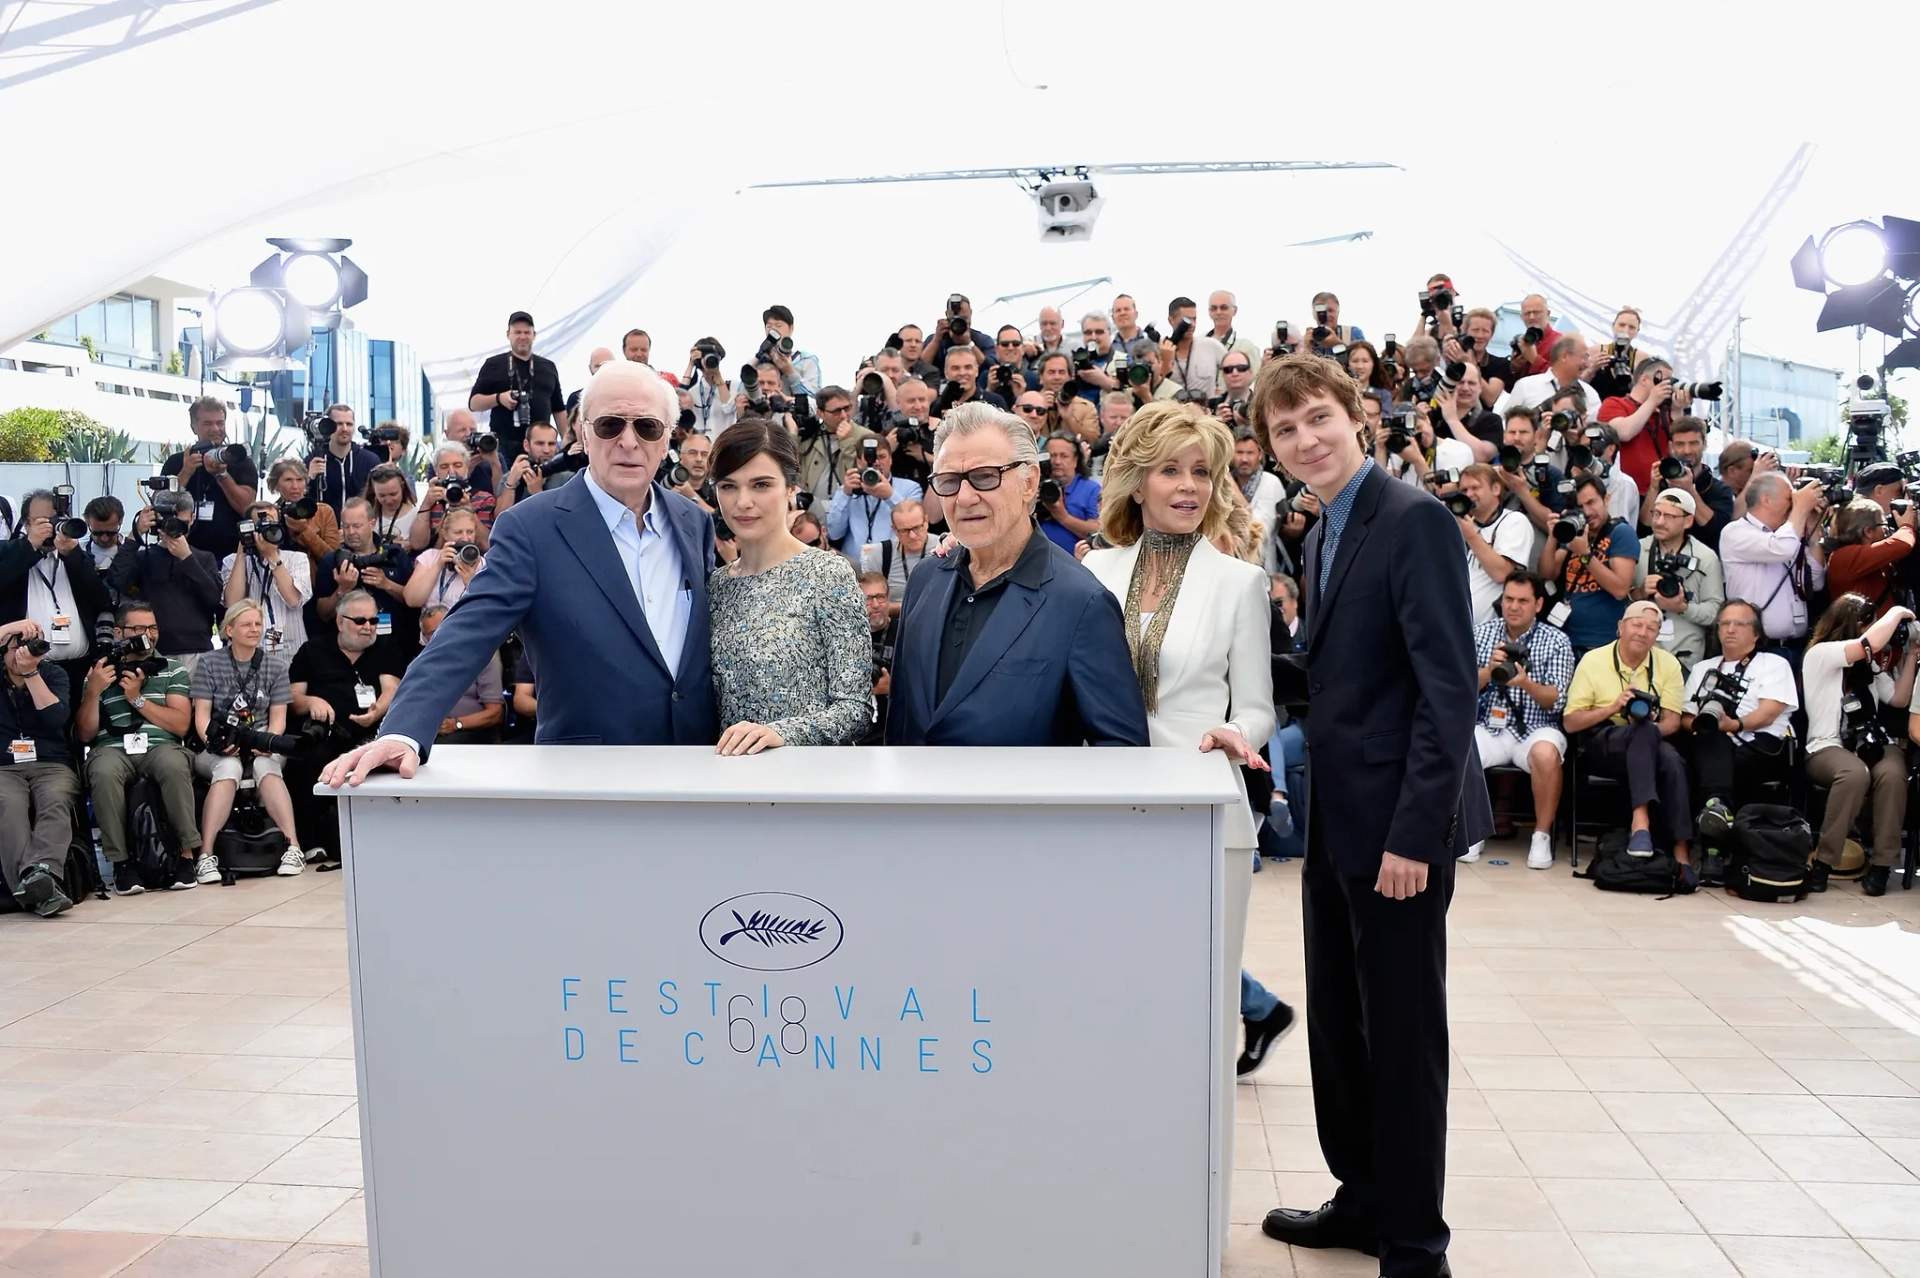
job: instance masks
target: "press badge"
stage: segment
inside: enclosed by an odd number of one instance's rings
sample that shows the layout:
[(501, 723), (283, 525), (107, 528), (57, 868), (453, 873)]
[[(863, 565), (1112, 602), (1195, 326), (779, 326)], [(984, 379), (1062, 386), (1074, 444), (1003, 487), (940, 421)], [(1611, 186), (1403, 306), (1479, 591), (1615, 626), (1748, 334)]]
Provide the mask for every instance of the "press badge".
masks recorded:
[(32, 739), (13, 739), (10, 744), (10, 762), (16, 764), (32, 763), (37, 762), (37, 749), (35, 743)]
[(215, 513), (215, 503), (211, 500), (201, 502), (197, 508), (197, 519), (201, 521), (211, 520)]
[(1509, 712), (1506, 705), (1497, 702), (1490, 707), (1488, 715), (1488, 729), (1496, 735), (1506, 728), (1509, 716)]
[(270, 652), (279, 650), (283, 643), (283, 633), (279, 627), (269, 627), (263, 633), (262, 646), (265, 650)]
[(374, 706), (376, 699), (376, 694), (373, 688), (365, 684), (356, 682), (355, 689), (355, 696), (358, 707), (361, 712), (369, 710)]
[(1807, 628), (1809, 616), (1807, 604), (1805, 600), (1796, 596), (1791, 603), (1791, 616), (1794, 633), (1804, 632)]
[(56, 644), (66, 644), (72, 641), (72, 627), (71, 616), (64, 614), (57, 614), (52, 617), (47, 637), (50, 642)]
[(142, 730), (123, 734), (123, 747), (127, 755), (136, 757), (148, 753), (149, 740)]
[(393, 633), (391, 613), (383, 612), (377, 615), (376, 635), (381, 636), (389, 636)]
[(1663, 617), (1658, 638), (1661, 642), (1671, 642), (1675, 637), (1675, 625), (1673, 617), (1669, 614)]
[(1571, 614), (1571, 606), (1569, 601), (1563, 600), (1548, 613), (1548, 623), (1557, 628), (1564, 628), (1566, 622)]

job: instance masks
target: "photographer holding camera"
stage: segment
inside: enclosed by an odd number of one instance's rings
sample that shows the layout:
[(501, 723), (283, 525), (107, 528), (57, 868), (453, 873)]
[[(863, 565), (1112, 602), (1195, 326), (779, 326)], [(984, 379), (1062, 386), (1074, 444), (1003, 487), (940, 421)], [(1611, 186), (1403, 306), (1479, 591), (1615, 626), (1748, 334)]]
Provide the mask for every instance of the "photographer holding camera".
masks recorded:
[(68, 886), (68, 850), (72, 840), (74, 811), (81, 801), (79, 782), (66, 734), (70, 711), (69, 683), (65, 670), (47, 660), (48, 642), (36, 620), (22, 619), (0, 627), (0, 656), (4, 657), (5, 697), (0, 699), (0, 729), (12, 746), (0, 760), (0, 879), (23, 911), (49, 918), (72, 907)]
[(1099, 407), (1104, 391), (1126, 391), (1125, 382), (1108, 371), (1118, 353), (1114, 345), (1112, 323), (1105, 314), (1091, 311), (1083, 317), (1081, 324), (1081, 345), (1071, 353), (1074, 380), (1069, 386), (1078, 396)]
[[(1834, 513), (1828, 536), (1827, 580), (1831, 595), (1859, 594), (1873, 602), (1873, 615), (1877, 618), (1902, 599), (1907, 587), (1902, 572), (1916, 546), (1916, 522), (1920, 515), (1911, 502), (1903, 501), (1897, 513), (1889, 514), (1872, 498), (1862, 495)], [(1856, 491), (1865, 491), (1866, 480), (1874, 468), (1867, 468), (1856, 477)]]
[(1537, 563), (1540, 549), (1558, 514), (1565, 508), (1567, 497), (1562, 491), (1564, 479), (1559, 469), (1541, 455), (1540, 421), (1536, 410), (1514, 406), (1504, 412), (1504, 441), (1497, 455), (1498, 463), (1497, 477), (1507, 490), (1505, 500), (1510, 507), (1522, 511), (1536, 530), (1534, 551), (1528, 561)]
[(315, 500), (329, 507), (336, 519), (346, 498), (361, 493), (372, 470), (388, 458), (356, 442), (354, 410), (346, 404), (334, 404), (327, 409), (326, 416), (332, 423), (332, 430), (323, 443), (315, 446), (308, 459), (306, 471)]
[(1576, 667), (1565, 705), (1564, 728), (1569, 737), (1586, 732), (1583, 761), (1596, 774), (1626, 781), (1631, 809), (1628, 855), (1648, 858), (1660, 847), (1670, 847), (1691, 887), (1698, 884), (1697, 872), (1689, 865), (1688, 844), (1692, 831), (1685, 762), (1668, 739), (1679, 729), (1684, 687), (1678, 660), (1656, 646), (1661, 610), (1647, 601), (1629, 603), (1617, 626), (1617, 640), (1587, 653)]
[(995, 391), (981, 389), (978, 384), (980, 362), (978, 350), (973, 345), (955, 345), (947, 348), (942, 361), (945, 379), (936, 402), (936, 413), (943, 417), (960, 405), (979, 402), (1010, 412), (1010, 403)]
[[(1511, 365), (1517, 379), (1544, 374), (1558, 357), (1552, 354), (1564, 335), (1552, 327), (1549, 307), (1544, 296), (1533, 294), (1523, 298), (1520, 310), (1524, 331), (1513, 339)], [(1586, 344), (1582, 341), (1580, 369), (1584, 370)]]
[(1487, 308), (1474, 308), (1465, 312), (1462, 334), (1446, 338), (1441, 344), (1442, 357), (1449, 363), (1466, 362), (1479, 371), (1479, 405), (1490, 411), (1495, 409), (1501, 395), (1516, 382), (1511, 360), (1506, 356), (1493, 353), (1491, 346), (1497, 324), (1497, 315)]
[(1703, 839), (1723, 848), (1731, 836), (1734, 816), (1745, 804), (1760, 797), (1766, 784), (1788, 780), (1790, 713), (1800, 706), (1793, 671), (1780, 655), (1760, 651), (1759, 611), (1746, 600), (1732, 599), (1722, 605), (1716, 622), (1722, 654), (1697, 663), (1687, 683), (1681, 728), (1691, 733), (1689, 755), (1698, 792), (1705, 797), (1697, 822)]
[(1213, 406), (1213, 413), (1234, 432), (1253, 429), (1249, 413), (1254, 373), (1259, 358), (1236, 349), (1230, 349), (1220, 365), (1222, 388)]
[(1070, 554), (1081, 539), (1091, 536), (1099, 527), (1099, 510), (1102, 486), (1090, 476), (1082, 445), (1071, 436), (1063, 433), (1043, 438), (1047, 464), (1041, 473), (1036, 509), (1040, 530), (1052, 541)]
[(1157, 399), (1175, 399), (1204, 405), (1216, 395), (1219, 384), (1219, 369), (1226, 356), (1226, 347), (1215, 339), (1200, 332), (1197, 322), (1197, 305), (1191, 297), (1179, 296), (1169, 302), (1167, 318), (1171, 332), (1159, 340), (1152, 396)]
[[(1608, 510), (1604, 483), (1590, 474), (1575, 482), (1574, 499), (1578, 509), (1561, 515), (1540, 553), (1539, 570), (1543, 577), (1558, 582), (1562, 599), (1549, 618), (1565, 631), (1578, 654), (1607, 643), (1630, 608), (1627, 602), (1640, 552), (1640, 542), (1631, 526), (1614, 518)], [(1654, 606), (1654, 638), (1658, 635), (1660, 609)]]
[(880, 439), (879, 433), (855, 422), (853, 415), (853, 397), (837, 384), (823, 387), (815, 400), (818, 416), (800, 414), (801, 401), (796, 401), (788, 424), (796, 433), (800, 460), (800, 490), (810, 504), (824, 512), (829, 508), (849, 472), (859, 470), (866, 442)]
[(1503, 506), (1505, 491), (1496, 468), (1477, 462), (1461, 470), (1457, 492), (1444, 498), (1444, 503), (1456, 519), (1466, 545), (1472, 620), (1476, 626), (1484, 626), (1502, 595), (1504, 583), (1522, 571), (1533, 549), (1534, 531), (1523, 514)]
[(1813, 891), (1824, 891), (1857, 816), (1871, 794), (1873, 855), (1861, 887), (1870, 897), (1885, 893), (1891, 867), (1899, 861), (1907, 801), (1906, 742), (1916, 735), (1909, 714), (1917, 653), (1912, 611), (1897, 604), (1872, 621), (1873, 602), (1857, 593), (1838, 596), (1818, 622), (1806, 649), (1802, 669), (1808, 724), (1806, 771), (1809, 782), (1828, 788), (1828, 802), (1807, 884)]
[(445, 442), (436, 449), (433, 456), (434, 472), (421, 496), (420, 508), (412, 522), (408, 536), (409, 548), (418, 556), (436, 542), (440, 524), (451, 512), (462, 510), (472, 514), (480, 530), (477, 539), (484, 550), (497, 499), (492, 491), (476, 484), (469, 474), (472, 463), (467, 449), (458, 443)]
[(478, 518), (470, 508), (462, 506), (448, 511), (437, 533), (438, 545), (418, 556), (404, 590), (404, 598), (408, 607), (419, 610), (436, 603), (451, 607), (464, 595), (475, 576), (485, 567), (485, 557), (480, 543), (480, 526)]
[(337, 799), (312, 793), (326, 763), (372, 738), (398, 687), (404, 667), (391, 646), (377, 637), (381, 609), (369, 592), (357, 589), (341, 594), (335, 612), (335, 633), (310, 639), (294, 656), (288, 673), (292, 715), (310, 725), (325, 725), (326, 732), (309, 728), (314, 741), (294, 755), (286, 767), (289, 788), (296, 797), (296, 819), (307, 840), (305, 844), (324, 869), (340, 863)]
[(92, 499), (87, 503), (82, 513), (88, 528), (87, 550), (99, 574), (104, 579), (123, 542), (122, 528), (125, 515), (124, 506), (118, 498), (111, 495), (103, 495)]
[(856, 464), (849, 466), (829, 507), (826, 526), (829, 540), (858, 570), (869, 547), (893, 538), (891, 512), (900, 501), (924, 499), (921, 485), (892, 475), (892, 449), (884, 438), (870, 435), (859, 441)]
[[(1692, 533), (1702, 544), (1717, 551), (1721, 532), (1734, 515), (1735, 492), (1703, 463), (1707, 426), (1700, 418), (1681, 416), (1674, 419), (1669, 436), (1670, 457), (1662, 460), (1656, 469), (1653, 482), (1641, 502), (1640, 524), (1650, 526), (1652, 504), (1667, 489), (1684, 490), (1694, 498), (1695, 512)], [(1752, 447), (1747, 441), (1735, 441), (1744, 448)]]
[(1634, 367), (1632, 389), (1625, 395), (1607, 399), (1599, 406), (1598, 421), (1611, 424), (1622, 440), (1622, 466), (1643, 494), (1650, 488), (1656, 464), (1671, 453), (1670, 438), (1673, 394), (1676, 388), (1670, 363), (1650, 356)]
[(980, 332), (972, 327), (972, 310), (970, 300), (960, 293), (949, 295), (945, 315), (935, 327), (932, 338), (925, 343), (921, 358), (937, 369), (947, 369), (947, 355), (954, 349), (971, 349), (976, 355), (976, 368), (984, 368), (993, 364), (996, 358), (993, 346)]
[(178, 476), (179, 488), (193, 499), (196, 517), (189, 535), (193, 547), (210, 552), (217, 559), (232, 553), (238, 543), (238, 522), (255, 499), (259, 480), (257, 469), (244, 447), (227, 444), (225, 404), (210, 396), (195, 400), (190, 407), (190, 423), (197, 442), (181, 452), (170, 455), (162, 464), (161, 476)]
[(1025, 393), (1015, 403), (1015, 408), (1031, 394), (1038, 393), (1045, 411), (1045, 433), (1067, 430), (1090, 444), (1100, 437), (1099, 414), (1096, 406), (1072, 390), (1074, 375), (1071, 355), (1065, 352), (1054, 351), (1042, 355), (1037, 362), (1038, 391)]
[(1825, 584), (1825, 549), (1816, 537), (1827, 502), (1819, 480), (1805, 479), (1796, 489), (1779, 470), (1756, 470), (1743, 489), (1747, 512), (1722, 530), (1719, 549), (1728, 596), (1757, 601), (1769, 646), (1787, 651), (1789, 662), (1796, 661), (1800, 642), (1809, 632), (1810, 600)]
[(204, 657), (194, 668), (191, 683), (195, 731), (207, 746), (196, 767), (212, 780), (202, 809), (200, 854), (196, 868), (197, 882), (207, 885), (221, 880), (215, 842), (231, 814), (234, 797), (244, 770), (241, 755), (248, 753), (261, 804), (289, 844), (275, 873), (281, 876), (295, 876), (303, 871), (306, 859), (300, 850), (290, 795), (282, 775), (285, 755), (258, 747), (260, 734), (284, 735), (290, 694), (288, 657), (282, 652), (266, 652), (261, 645), (267, 622), (260, 603), (247, 597), (228, 605), (221, 626), (227, 644)]
[(790, 397), (801, 395), (816, 395), (822, 383), (821, 371), (817, 357), (796, 347), (793, 340), (794, 318), (792, 311), (783, 305), (775, 304), (763, 311), (762, 320), (765, 334), (756, 358), (772, 364), (780, 375), (782, 391)]
[(1580, 399), (1579, 408), (1583, 422), (1596, 420), (1603, 402), (1597, 391), (1581, 378), (1586, 363), (1586, 343), (1579, 335), (1559, 337), (1551, 346), (1548, 364), (1544, 371), (1519, 378), (1510, 394), (1510, 403), (1533, 408), (1547, 405), (1563, 392), (1577, 392)]
[(405, 588), (413, 574), (414, 562), (410, 553), (394, 539), (378, 540), (373, 507), (362, 497), (349, 500), (343, 514), (342, 545), (319, 563), (314, 582), (316, 612), (323, 624), (331, 626), (342, 597), (355, 589), (371, 592), (378, 609), (377, 636), (389, 638), (399, 660), (408, 662), (419, 649), (419, 614), (406, 600)]
[(129, 896), (145, 891), (137, 867), (130, 858), (126, 788), (136, 776), (151, 778), (159, 792), (168, 822), (181, 844), (171, 888), (196, 887), (195, 860), (200, 841), (192, 778), (192, 758), (182, 743), (192, 723), (191, 674), (179, 662), (155, 655), (161, 631), (151, 605), (136, 601), (123, 605), (116, 616), (110, 649), (89, 670), (75, 714), (76, 737), (90, 743), (85, 767), (102, 847), (113, 866), (113, 892)]
[(125, 602), (142, 601), (150, 605), (159, 621), (159, 649), (164, 654), (177, 659), (191, 672), (201, 655), (212, 649), (212, 632), (223, 605), (219, 563), (209, 552), (195, 548), (189, 541), (196, 511), (193, 500), (187, 493), (164, 491), (154, 493), (151, 505), (136, 514), (134, 543), (119, 551), (108, 573), (108, 584)]
[[(278, 498), (278, 509), (282, 525), (296, 546), (307, 554), (312, 567), (317, 568), (319, 561), (339, 547), (341, 535), (334, 507), (308, 496), (310, 485), (307, 471), (297, 462), (289, 458), (274, 463), (269, 472), (269, 489)], [(362, 489), (356, 489), (347, 499), (355, 499)]]
[[(1500, 415), (1482, 406), (1482, 382), (1478, 368), (1470, 364), (1450, 365), (1443, 376), (1441, 392), (1436, 398), (1438, 411), (1450, 437), (1470, 449), (1474, 462), (1491, 463), (1497, 460), (1499, 449), (1504, 442), (1504, 424)], [(1451, 393), (1447, 393), (1446, 382), (1456, 372)]]
[(559, 423), (566, 413), (559, 372), (552, 361), (532, 353), (536, 330), (531, 314), (518, 310), (509, 317), (507, 332), (509, 350), (488, 358), (479, 369), (466, 407), (473, 413), (490, 410), (489, 432), (499, 441), (502, 462), (509, 462), (523, 451), (527, 429), (535, 422)]
[(70, 689), (86, 679), (88, 654), (97, 616), (112, 608), (110, 592), (101, 580), (86, 546), (86, 525), (71, 512), (71, 488), (30, 491), (21, 498), (19, 523), (12, 538), (0, 546), (0, 621), (30, 620), (38, 624), (40, 637), (49, 644), (48, 661), (61, 665)]
[(1027, 344), (1020, 329), (1014, 325), (1003, 325), (998, 330), (995, 343), (995, 362), (987, 369), (986, 386), (1010, 405), (1030, 386), (1023, 364), (1022, 354)]
[[(1527, 862), (1529, 869), (1549, 869), (1553, 862), (1552, 831), (1561, 795), (1563, 763), (1568, 742), (1560, 727), (1561, 712), (1574, 671), (1573, 652), (1563, 632), (1539, 622), (1546, 598), (1544, 581), (1516, 567), (1499, 588), (1499, 615), (1477, 622), (1475, 636), (1480, 691), (1475, 736), (1482, 767), (1514, 766), (1529, 774), (1536, 813)], [(1475, 843), (1462, 860), (1478, 861), (1482, 846)]]
[[(514, 460), (503, 478), (494, 509), (495, 518), (530, 495), (561, 486), (586, 465), (584, 445), (578, 442), (562, 454), (560, 434), (549, 423), (537, 423), (528, 429), (525, 453)], [(688, 444), (696, 438), (705, 444), (705, 436), (689, 435)]]
[(1356, 341), (1364, 339), (1365, 333), (1356, 326), (1350, 328), (1340, 323), (1340, 302), (1336, 295), (1323, 290), (1313, 296), (1310, 304), (1315, 323), (1308, 333), (1308, 344), (1312, 353), (1331, 358)]
[(707, 336), (699, 339), (690, 350), (686, 368), (680, 384), (691, 391), (697, 430), (711, 438), (737, 419), (734, 399), (729, 383), (724, 374), (725, 349), (715, 337)]
[[(1235, 324), (1238, 308), (1236, 294), (1225, 290), (1218, 290), (1209, 295), (1208, 310), (1212, 327), (1207, 335), (1220, 344), (1229, 354), (1243, 355), (1252, 370), (1257, 368), (1262, 356), (1260, 347), (1251, 339), (1237, 334)], [(1250, 372), (1246, 387), (1238, 397), (1243, 400), (1250, 397), (1251, 377)], [(1242, 411), (1243, 420), (1229, 425), (1251, 425)], [(1337, 312), (1337, 298), (1333, 304)], [(1356, 331), (1354, 336), (1357, 341), (1359, 335)]]
[(1627, 307), (1620, 310), (1614, 319), (1612, 341), (1606, 344), (1596, 345), (1590, 350), (1585, 377), (1605, 399), (1628, 396), (1637, 380), (1636, 368), (1645, 354), (1633, 346), (1641, 327), (1641, 314), (1636, 308)]
[(223, 562), (224, 601), (228, 607), (243, 599), (252, 599), (263, 607), (266, 620), (260, 643), (265, 652), (292, 656), (307, 639), (303, 607), (312, 594), (311, 561), (303, 554), (283, 552), (284, 533), (276, 506), (257, 502), (250, 512), (251, 519), (240, 524), (240, 548)]
[(1695, 500), (1687, 491), (1676, 488), (1659, 493), (1650, 511), (1652, 537), (1642, 545), (1633, 583), (1632, 597), (1653, 602), (1662, 612), (1658, 645), (1675, 656), (1684, 671), (1691, 671), (1710, 651), (1708, 627), (1720, 621), (1725, 593), (1722, 568), (1718, 555), (1692, 535)]

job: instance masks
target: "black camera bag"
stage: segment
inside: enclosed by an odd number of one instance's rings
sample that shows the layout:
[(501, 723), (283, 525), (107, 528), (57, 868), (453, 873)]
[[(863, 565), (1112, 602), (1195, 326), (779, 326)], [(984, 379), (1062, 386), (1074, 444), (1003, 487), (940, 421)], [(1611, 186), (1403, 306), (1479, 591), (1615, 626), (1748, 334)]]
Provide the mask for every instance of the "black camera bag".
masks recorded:
[(1806, 880), (1815, 840), (1809, 821), (1793, 808), (1784, 805), (1748, 804), (1739, 811), (1733, 822), (1734, 852), (1726, 876), (1727, 890), (1745, 900), (1765, 902), (1797, 902), (1809, 895)]

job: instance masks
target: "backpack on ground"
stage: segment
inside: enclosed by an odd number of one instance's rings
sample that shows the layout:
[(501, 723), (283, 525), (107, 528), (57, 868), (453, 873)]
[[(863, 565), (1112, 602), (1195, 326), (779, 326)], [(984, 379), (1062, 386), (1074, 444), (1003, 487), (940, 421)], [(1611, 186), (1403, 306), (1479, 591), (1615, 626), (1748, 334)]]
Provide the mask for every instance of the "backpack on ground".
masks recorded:
[(127, 830), (129, 853), (143, 887), (149, 890), (166, 890), (173, 887), (179, 844), (167, 824), (157, 784), (149, 777), (137, 776), (128, 783), (126, 794)]
[(1726, 877), (1728, 891), (1745, 900), (1764, 902), (1801, 901), (1809, 894), (1806, 880), (1814, 844), (1814, 834), (1806, 817), (1788, 806), (1750, 803), (1741, 809), (1733, 821), (1734, 851)]
[(1585, 873), (1575, 876), (1589, 878), (1600, 890), (1641, 894), (1671, 895), (1684, 890), (1678, 864), (1669, 852), (1657, 851), (1646, 857), (1631, 856), (1627, 849), (1628, 836), (1625, 831), (1615, 830), (1602, 835), (1597, 843), (1596, 853)]

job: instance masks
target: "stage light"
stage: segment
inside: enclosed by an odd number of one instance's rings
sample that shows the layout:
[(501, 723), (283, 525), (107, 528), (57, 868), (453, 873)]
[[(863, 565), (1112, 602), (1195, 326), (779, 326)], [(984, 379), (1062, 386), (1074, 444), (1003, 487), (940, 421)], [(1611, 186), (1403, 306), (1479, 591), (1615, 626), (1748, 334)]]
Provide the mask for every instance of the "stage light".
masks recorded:
[(1790, 263), (1794, 283), (1801, 289), (1822, 294), (1826, 293), (1826, 278), (1821, 263), (1820, 247), (1814, 237), (1809, 235)]
[(243, 355), (263, 355), (272, 351), (282, 340), (285, 311), (283, 302), (270, 290), (253, 288), (231, 290), (219, 300), (215, 309), (215, 327), (220, 344), (226, 351)]
[(291, 255), (285, 261), (282, 271), (286, 292), (296, 301), (312, 310), (328, 310), (339, 297), (341, 290), (341, 269), (330, 257), (316, 253), (304, 252)]
[(1880, 228), (1870, 221), (1856, 221), (1831, 230), (1821, 244), (1820, 253), (1823, 271), (1827, 281), (1838, 289), (1868, 284), (1885, 275), (1887, 267), (1887, 246)]
[(1904, 332), (1906, 303), (1901, 287), (1896, 281), (1882, 277), (1856, 286), (1837, 288), (1829, 294), (1816, 324), (1816, 330), (1822, 332), (1863, 325), (1897, 338)]

